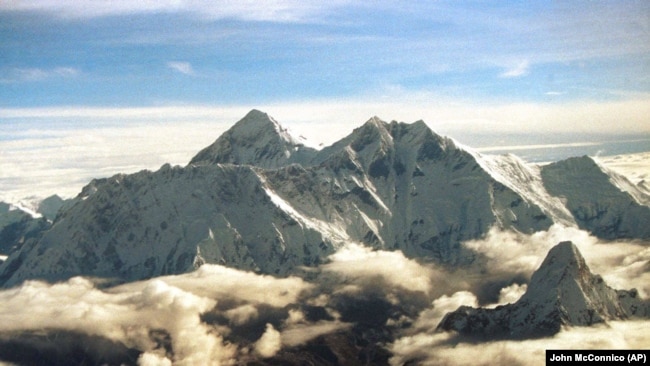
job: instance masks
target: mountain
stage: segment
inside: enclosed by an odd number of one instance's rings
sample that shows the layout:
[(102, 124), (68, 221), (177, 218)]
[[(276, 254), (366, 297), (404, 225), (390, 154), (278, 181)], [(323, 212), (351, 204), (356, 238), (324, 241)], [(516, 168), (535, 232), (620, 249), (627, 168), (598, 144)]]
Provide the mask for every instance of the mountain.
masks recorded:
[(33, 217), (31, 213), (24, 211), (19, 208), (4, 202), (0, 202), (0, 256), (7, 256), (18, 250), (25, 242), (37, 237), (50, 226), (49, 222), (43, 218)]
[(544, 166), (541, 170), (541, 174), (544, 185), (549, 193), (565, 200), (566, 206), (571, 212), (580, 228), (587, 230), (599, 237), (608, 239), (627, 238), (650, 238), (650, 226), (646, 224), (650, 221), (650, 199), (646, 193), (624, 177), (607, 169), (588, 156), (571, 158)]
[(58, 213), (62, 210), (64, 210), (71, 205), (73, 200), (69, 199), (65, 200), (57, 195), (53, 195), (44, 199), (39, 202), (36, 211), (49, 221), (53, 221)]
[[(318, 264), (346, 242), (359, 242), (375, 248), (403, 251), (407, 256), (427, 259), (452, 266), (472, 263), (476, 254), (461, 245), (463, 241), (482, 237), (493, 227), (527, 233), (547, 229), (555, 223), (574, 226), (581, 221), (573, 211), (573, 201), (581, 206), (581, 193), (554, 179), (552, 167), (531, 166), (515, 156), (484, 156), (436, 134), (422, 121), (411, 123), (385, 122), (374, 116), (340, 141), (319, 151), (304, 146), (267, 114), (253, 110), (183, 167), (164, 166), (156, 172), (147, 171), (93, 180), (68, 207), (60, 213), (42, 237), (30, 239), (0, 267), (0, 283), (9, 286), (30, 278), (61, 279), (77, 275), (104, 277), (125, 281), (190, 271), (204, 263), (215, 263), (277, 275), (285, 275), (297, 267)], [(615, 197), (600, 198), (599, 190), (619, 190), (620, 180), (598, 180), (598, 186), (589, 192), (593, 202), (618, 208), (617, 214), (629, 222), (638, 210)], [(609, 232), (604, 221), (594, 221), (589, 229), (596, 234)], [(628, 230), (627, 236), (647, 237), (642, 230)]]
[(295, 138), (275, 120), (267, 114), (257, 110), (253, 110), (217, 139), (214, 143), (202, 150), (190, 161), (190, 165), (206, 165), (219, 163), (223, 164), (252, 165), (264, 168), (276, 168), (288, 165), (292, 163), (305, 163), (311, 160), (317, 151), (305, 146)]
[(550, 250), (542, 264), (532, 277), (527, 291), (517, 302), (492, 309), (474, 308), (463, 306), (443, 318), (438, 327), (441, 330), (458, 332), (462, 335), (480, 338), (524, 338), (548, 336), (559, 332), (562, 326), (585, 326), (617, 319), (626, 319), (632, 317), (650, 317), (650, 302), (640, 299), (636, 290), (615, 290), (609, 287), (600, 276), (592, 273), (578, 249), (572, 242), (561, 242)]

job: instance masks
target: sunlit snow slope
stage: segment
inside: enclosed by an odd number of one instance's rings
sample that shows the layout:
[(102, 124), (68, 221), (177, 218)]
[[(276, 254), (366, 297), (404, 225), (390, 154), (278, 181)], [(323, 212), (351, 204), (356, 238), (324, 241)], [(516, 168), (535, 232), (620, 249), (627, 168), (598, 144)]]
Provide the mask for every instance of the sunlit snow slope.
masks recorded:
[(283, 276), (299, 266), (317, 264), (346, 242), (358, 242), (376, 248), (402, 250), (407, 256), (430, 259), (448, 265), (470, 264), (476, 254), (460, 245), (464, 241), (481, 237), (494, 227), (526, 233), (547, 229), (554, 224), (577, 225), (603, 237), (649, 238), (650, 231), (638, 222), (650, 222), (647, 194), (586, 156), (541, 167), (529, 165), (514, 156), (484, 156), (432, 132), (422, 120), (411, 124), (371, 119), (343, 139), (319, 151), (304, 146), (267, 114), (253, 110), (183, 167), (164, 166), (156, 172), (147, 171), (92, 181), (79, 195), (75, 204), (58, 216), (50, 229), (27, 241), (0, 266), (0, 283), (9, 286), (30, 278), (61, 279), (77, 275), (99, 276), (122, 281), (190, 271), (207, 262)]

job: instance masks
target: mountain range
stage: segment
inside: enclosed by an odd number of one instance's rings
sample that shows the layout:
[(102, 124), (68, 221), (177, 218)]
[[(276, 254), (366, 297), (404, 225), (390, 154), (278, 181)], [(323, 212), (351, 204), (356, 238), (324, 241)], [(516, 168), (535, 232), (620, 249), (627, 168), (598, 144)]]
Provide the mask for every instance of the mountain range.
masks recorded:
[(267, 114), (254, 109), (183, 167), (166, 164), (157, 170), (93, 180), (46, 226), (34, 232), (16, 244), (12, 242), (6, 261), (0, 267), (0, 284), (10, 287), (29, 279), (59, 280), (81, 275), (121, 282), (192, 271), (206, 262), (283, 276), (299, 267), (318, 265), (345, 243), (356, 242), (378, 249), (399, 250), (407, 255), (449, 266), (469, 265), (477, 254), (461, 245), (463, 241), (480, 238), (493, 227), (525, 233), (548, 229), (553, 224), (577, 226), (601, 238), (650, 238), (650, 199), (647, 194), (623, 177), (603, 167), (590, 157), (577, 157), (545, 165), (530, 165), (513, 155), (485, 156), (433, 132), (422, 120), (412, 123), (384, 122), (375, 116), (338, 142), (319, 150), (308, 147)]

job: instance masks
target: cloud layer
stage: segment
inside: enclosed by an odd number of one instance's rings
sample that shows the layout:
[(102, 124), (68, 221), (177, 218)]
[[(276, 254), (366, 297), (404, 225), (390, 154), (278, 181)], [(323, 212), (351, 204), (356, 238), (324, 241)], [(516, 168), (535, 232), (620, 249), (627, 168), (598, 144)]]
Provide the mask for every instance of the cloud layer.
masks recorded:
[[(490, 307), (515, 301), (525, 292), (527, 279), (539, 265), (550, 247), (563, 240), (573, 240), (582, 252), (593, 272), (601, 274), (612, 287), (626, 289), (637, 287), (641, 296), (647, 297), (650, 290), (650, 253), (643, 242), (602, 242), (580, 230), (555, 226), (548, 230), (530, 235), (493, 231), (484, 239), (464, 243), (483, 258), (470, 268), (448, 269), (404, 257), (400, 252), (376, 251), (351, 243), (332, 255), (326, 263), (286, 278), (278, 278), (207, 264), (192, 273), (163, 277), (101, 289), (89, 279), (78, 277), (57, 284), (29, 281), (17, 287), (0, 291), (0, 346), (8, 342), (47, 355), (54, 339), (57, 351), (63, 355), (76, 353), (70, 344), (86, 343), (86, 357), (110, 357), (127, 362), (129, 354), (135, 354), (139, 365), (219, 365), (275, 357), (294, 359), (308, 350), (311, 341), (333, 349), (364, 340), (370, 334), (385, 334), (366, 346), (385, 347), (391, 352), (390, 363), (396, 365), (413, 360), (426, 364), (543, 364), (546, 348), (647, 348), (650, 344), (647, 332), (648, 321), (609, 322), (606, 326), (565, 329), (554, 337), (528, 341), (500, 341), (477, 344), (461, 343), (451, 334), (435, 332), (443, 315), (463, 305), (476, 306), (480, 303)], [(4, 353), (0, 353), (8, 361), (19, 362)]]

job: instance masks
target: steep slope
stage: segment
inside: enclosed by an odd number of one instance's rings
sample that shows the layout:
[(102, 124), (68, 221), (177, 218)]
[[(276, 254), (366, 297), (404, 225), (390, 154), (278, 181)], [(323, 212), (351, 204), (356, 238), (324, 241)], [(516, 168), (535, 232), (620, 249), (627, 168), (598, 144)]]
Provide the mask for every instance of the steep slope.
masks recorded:
[(636, 291), (615, 290), (609, 287), (600, 276), (592, 274), (584, 259), (575, 245), (570, 242), (563, 242), (551, 249), (540, 267), (533, 275), (527, 291), (516, 303), (498, 307), (494, 309), (474, 308), (463, 306), (443, 318), (437, 329), (449, 331), (456, 331), (463, 335), (474, 337), (523, 338), (546, 336), (558, 333), (563, 325), (586, 326), (611, 320), (633, 317), (650, 317), (650, 302), (639, 299)]
[(225, 263), (234, 267), (283, 275), (288, 269), (301, 265), (311, 265), (333, 251), (333, 242), (340, 242), (346, 238), (327, 237), (328, 231), (325, 223), (317, 230), (313, 220), (305, 220), (282, 209), (273, 195), (266, 187), (262, 176), (249, 166), (211, 165), (184, 168), (165, 166), (155, 173), (145, 171), (130, 175), (118, 175), (108, 179), (95, 180), (83, 190), (80, 201), (61, 215), (39, 241), (24, 246), (18, 255), (10, 257), (2, 268), (0, 280), (10, 285), (29, 278), (46, 278), (52, 280), (78, 275), (87, 275), (126, 280), (146, 278), (172, 273), (190, 272), (203, 263)]
[(53, 195), (46, 198), (39, 202), (36, 211), (49, 221), (53, 221), (56, 217), (59, 212), (66, 209), (73, 204), (72, 199), (65, 200), (57, 195)]
[(24, 243), (40, 236), (42, 232), (49, 228), (49, 224), (45, 218), (33, 217), (31, 214), (9, 204), (4, 202), (0, 202), (0, 256), (6, 256), (18, 250)]
[(257, 110), (252, 110), (244, 118), (239, 121), (230, 129), (223, 134), (211, 145), (202, 150), (190, 161), (190, 165), (200, 165), (221, 163), (253, 165), (264, 168), (276, 168), (288, 165), (292, 163), (305, 163), (311, 160), (316, 153), (316, 150), (306, 147), (295, 138), (290, 135), (280, 124), (267, 114)]
[(605, 168), (589, 157), (583, 156), (569, 159), (543, 166), (541, 170), (541, 175), (545, 188), (553, 195), (559, 197), (565, 201), (566, 206), (574, 216), (579, 227), (590, 231), (599, 237), (608, 239), (623, 238), (650, 238), (650, 226), (646, 224), (650, 221), (650, 197), (625, 178)]
[[(422, 120), (411, 124), (383, 121), (375, 116), (346, 137), (321, 151), (305, 148), (272, 118), (254, 109), (209, 146), (197, 154), (186, 167), (163, 166), (159, 171), (116, 176), (91, 182), (41, 237), (27, 242), (0, 266), (0, 284), (9, 285), (31, 278), (59, 279), (77, 275), (111, 277), (121, 281), (189, 271), (204, 263), (217, 263), (279, 275), (289, 273), (297, 266), (317, 264), (344, 242), (355, 241), (377, 248), (403, 251), (407, 256), (431, 259), (449, 265), (470, 264), (476, 255), (461, 245), (463, 241), (483, 237), (492, 227), (528, 233), (546, 229), (555, 223), (574, 225), (572, 202), (580, 202), (582, 196), (559, 181), (554, 183), (552, 169), (529, 166), (514, 156), (490, 157), (476, 153), (434, 133)], [(596, 190), (592, 196), (621, 208), (621, 215), (632, 218), (636, 205), (627, 210), (616, 196), (601, 198)], [(614, 187), (612, 180), (602, 179), (597, 182), (604, 192)], [(589, 228), (596, 233), (607, 232), (604, 222), (599, 221)]]
[[(554, 221), (554, 213), (545, 210), (527, 197), (509, 188), (517, 184), (495, 174), (484, 168), (478, 157), (459, 147), (450, 139), (435, 135), (422, 120), (411, 124), (394, 122), (388, 123), (374, 117), (342, 140), (321, 151), (315, 159), (317, 166), (307, 169), (299, 184), (286, 184), (294, 178), (283, 173), (271, 180), (279, 194), (286, 195), (291, 202), (306, 201), (301, 207), (309, 215), (316, 215), (327, 221), (343, 222), (351, 238), (379, 248), (398, 249), (413, 257), (429, 257), (445, 263), (454, 264), (471, 261), (459, 242), (484, 235), (494, 224), (503, 228), (530, 232), (548, 228)], [(323, 212), (323, 202), (335, 202), (335, 209)], [(297, 185), (308, 189), (302, 190)]]

